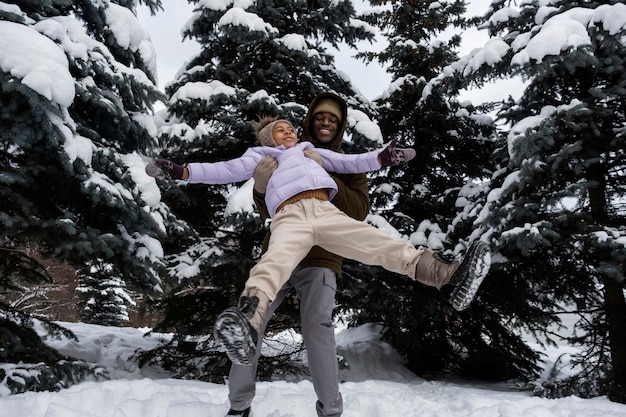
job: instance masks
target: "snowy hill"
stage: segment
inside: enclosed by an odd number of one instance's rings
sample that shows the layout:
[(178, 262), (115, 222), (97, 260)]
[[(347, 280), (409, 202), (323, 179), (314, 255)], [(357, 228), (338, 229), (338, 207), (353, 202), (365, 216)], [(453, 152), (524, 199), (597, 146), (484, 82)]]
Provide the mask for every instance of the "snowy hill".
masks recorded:
[[(381, 341), (378, 326), (367, 326), (339, 331), (337, 338), (339, 352), (350, 366), (341, 373), (341, 390), (344, 397), (345, 417), (392, 417), (396, 416), (445, 417), (626, 417), (626, 405), (613, 403), (604, 398), (584, 399), (573, 397), (552, 400), (535, 397), (503, 384), (478, 384), (467, 381), (453, 382), (427, 381), (416, 376), (402, 366), (399, 355), (387, 344)], [(98, 383), (89, 381), (58, 392), (27, 393), (0, 398), (0, 407), (3, 416), (44, 417), (222, 417), (228, 409), (227, 388), (223, 385), (194, 381), (177, 380), (159, 376), (158, 370), (140, 370), (129, 359), (137, 348), (150, 348), (156, 346), (163, 335), (143, 336), (147, 329), (117, 328), (71, 323), (63, 323), (76, 334), (81, 342), (49, 342), (64, 354), (95, 362), (108, 369), (114, 380)], [(310, 381), (295, 382), (276, 381), (257, 383), (257, 394), (252, 406), (254, 417), (316, 417), (314, 405), (316, 398)], [(564, 348), (546, 353), (549, 361), (564, 352)]]

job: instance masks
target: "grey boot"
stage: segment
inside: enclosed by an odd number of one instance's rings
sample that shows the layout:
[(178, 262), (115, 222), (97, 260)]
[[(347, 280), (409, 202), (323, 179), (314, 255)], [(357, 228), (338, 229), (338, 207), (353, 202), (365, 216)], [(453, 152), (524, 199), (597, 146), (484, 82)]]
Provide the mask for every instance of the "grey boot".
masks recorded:
[(461, 261), (455, 262), (445, 258), (438, 254), (429, 250), (423, 253), (416, 267), (416, 280), (439, 289), (445, 285), (454, 285), (449, 301), (457, 311), (461, 311), (468, 307), (477, 292), (479, 287), (489, 270), (491, 262), (489, 246), (483, 242), (474, 242), (469, 248)]
[(264, 292), (260, 291), (251, 291), (241, 296), (237, 307), (230, 307), (224, 310), (217, 318), (214, 329), (214, 336), (225, 349), (228, 356), (233, 363), (240, 365), (251, 365), (254, 359), (257, 341), (259, 337), (264, 337), (259, 332), (262, 326), (270, 304), (270, 300)]
[(458, 312), (466, 309), (473, 300), (482, 282), (486, 276), (491, 266), (491, 252), (488, 244), (479, 241), (473, 243), (460, 263), (460, 265), (451, 278), (448, 284), (455, 286), (449, 298), (450, 303)]
[(432, 286), (438, 289), (449, 283), (454, 274), (462, 263), (442, 256), (438, 253), (428, 249), (421, 256), (416, 266), (416, 274), (415, 279), (420, 282), (426, 285)]

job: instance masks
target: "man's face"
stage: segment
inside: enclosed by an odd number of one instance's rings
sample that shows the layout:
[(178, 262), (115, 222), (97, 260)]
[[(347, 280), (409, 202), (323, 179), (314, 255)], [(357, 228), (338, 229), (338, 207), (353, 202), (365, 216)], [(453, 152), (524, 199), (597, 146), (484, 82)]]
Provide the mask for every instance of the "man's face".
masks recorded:
[(312, 125), (313, 129), (312, 136), (321, 143), (328, 144), (337, 136), (339, 125), (339, 119), (331, 113), (325, 112), (318, 112), (313, 117), (313, 121)]
[(298, 140), (296, 133), (292, 126), (288, 123), (284, 122), (277, 122), (273, 127), (272, 132), (272, 136), (274, 140), (278, 146), (283, 145), (287, 148), (294, 147)]

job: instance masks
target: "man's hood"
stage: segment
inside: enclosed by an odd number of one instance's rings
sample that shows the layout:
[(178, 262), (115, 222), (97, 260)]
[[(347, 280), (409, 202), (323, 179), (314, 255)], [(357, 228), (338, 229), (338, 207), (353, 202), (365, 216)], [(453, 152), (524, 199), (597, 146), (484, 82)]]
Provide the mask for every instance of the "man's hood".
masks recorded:
[[(309, 141), (317, 147), (330, 149), (336, 152), (341, 152), (341, 146), (347, 123), (347, 104), (341, 97), (334, 93), (329, 92), (325, 92), (317, 95), (311, 102), (303, 123), (303, 140)], [(314, 139), (312, 135), (313, 111), (321, 99), (332, 99), (338, 103), (342, 112), (341, 121), (339, 124), (337, 134), (331, 142), (327, 144), (323, 144)]]

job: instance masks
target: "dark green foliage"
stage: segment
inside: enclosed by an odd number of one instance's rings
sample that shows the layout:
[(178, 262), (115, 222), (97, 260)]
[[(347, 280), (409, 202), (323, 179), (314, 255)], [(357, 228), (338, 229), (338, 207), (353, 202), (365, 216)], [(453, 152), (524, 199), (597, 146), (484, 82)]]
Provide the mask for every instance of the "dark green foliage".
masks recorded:
[[(15, 57), (25, 69), (38, 57), (46, 64), (58, 63), (59, 67), (48, 75), (58, 77), (47, 81), (52, 92), (46, 97), (45, 76), (38, 79), (40, 84), (23, 82), (24, 73), (5, 68), (0, 73), (0, 261), (2, 289), (24, 288), (38, 280), (50, 280), (54, 278), (39, 262), (43, 259), (77, 269), (86, 268), (96, 259), (113, 268), (117, 287), (139, 288), (152, 293), (161, 290), (162, 251), (157, 239), (169, 232), (173, 237), (188, 233), (184, 225), (175, 219), (164, 204), (145, 200), (150, 197), (142, 177), (144, 161), (138, 153), (151, 153), (155, 142), (150, 133), (153, 103), (163, 97), (152, 81), (155, 77), (137, 45), (119, 45), (112, 27), (106, 23), (107, 13), (114, 11), (133, 19), (132, 11), (119, 2), (12, 1), (11, 12), (0, 13), (0, 22), (5, 30), (18, 30), (36, 40), (37, 46), (51, 48), (36, 57), (27, 53)], [(23, 386), (12, 387), (13, 392), (67, 386), (91, 372), (89, 366), (58, 357), (41, 368), (31, 367), (26, 351), (18, 351), (11, 361), (24, 363), (24, 369), (33, 369)], [(125, 308), (129, 301), (121, 296), (93, 306), (89, 318), (102, 323), (98, 310), (101, 306), (108, 315), (112, 310)], [(103, 289), (111, 277), (105, 273), (90, 277), (95, 288)], [(14, 328), (6, 327), (3, 343), (20, 339)], [(118, 315), (116, 320), (103, 320), (110, 324), (119, 324), (125, 320)], [(153, 11), (160, 6), (160, 1), (148, 1)], [(135, 2), (126, 2), (128, 7), (136, 7)]]
[[(154, 260), (138, 259), (135, 252), (142, 246), (137, 240), (142, 235), (160, 236), (162, 232), (143, 200), (120, 152), (148, 148), (152, 142), (145, 127), (137, 121), (140, 111), (147, 117), (152, 102), (160, 97), (155, 86), (129, 76), (130, 72), (114, 70), (115, 58), (103, 44), (91, 49), (80, 59), (71, 56), (69, 70), (78, 77), (75, 85), (77, 94), (72, 105), (67, 109), (44, 98), (7, 73), (1, 73), (2, 108), (0, 129), (2, 133), (0, 187), (2, 232), (0, 238), (3, 247), (11, 249), (26, 245), (34, 246), (43, 253), (69, 261), (78, 266), (98, 255), (113, 262), (126, 277), (148, 287), (155, 285)], [(76, 12), (88, 22), (99, 21), (89, 12), (102, 13), (101, 9), (93, 10), (88, 2), (73, 3), (74, 9), (64, 8), (58, 12)], [(93, 147), (93, 152), (86, 160), (82, 154), (75, 154), (74, 147)], [(140, 60), (124, 58), (121, 64), (136, 66)], [(116, 187), (127, 190), (127, 194), (116, 192)], [(69, 28), (75, 23), (65, 20)], [(43, 19), (36, 12), (32, 17)], [(84, 39), (77, 36), (76, 43)]]
[[(490, 118), (482, 113), (485, 109), (458, 100), (459, 90), (454, 81), (438, 84), (435, 79), (457, 58), (456, 51), (461, 37), (452, 35), (447, 42), (436, 41), (443, 31), (460, 31), (468, 25), (463, 16), (465, 9), (463, 2), (452, 2), (433, 7), (429, 3), (414, 1), (371, 1), (371, 5), (387, 5), (385, 11), (371, 17), (371, 23), (379, 26), (389, 41), (389, 47), (378, 53), (360, 53), (361, 57), (387, 64), (396, 88), (376, 102), (380, 107), (380, 125), (385, 138), (396, 138), (402, 143), (416, 148), (417, 157), (407, 166), (399, 167), (374, 178), (373, 202), (375, 206), (386, 208), (382, 215), (401, 233), (410, 237), (414, 244), (442, 250), (449, 255), (463, 253), (463, 245), (475, 238), (471, 225), (459, 223), (453, 234), (448, 234), (449, 228), (460, 209), (457, 204), (460, 190), (474, 188), (492, 169), (489, 158), (494, 149), (494, 125)], [(381, 322), (386, 326), (385, 337), (408, 359), (408, 367), (418, 374), (431, 376), (446, 372), (467, 376), (501, 380), (516, 378), (533, 380), (537, 375), (537, 354), (524, 344), (520, 335), (513, 332), (506, 326), (506, 311), (511, 308), (510, 302), (498, 293), (503, 290), (494, 270), (487, 279), (476, 303), (464, 313), (455, 312), (447, 302), (449, 289), (445, 288), (440, 292), (385, 271), (371, 271), (371, 281), (363, 277), (364, 284), (351, 291), (351, 295), (366, 301), (367, 309), (359, 313), (358, 322)], [(485, 314), (492, 309), (502, 314)]]
[[(624, 288), (624, 190), (624, 106), (626, 102), (624, 63), (626, 52), (623, 42), (624, 28), (604, 27), (605, 17), (615, 13), (611, 8), (623, 8), (623, 3), (612, 1), (559, 1), (551, 3), (550, 13), (543, 16), (542, 2), (528, 2), (506, 22), (486, 23), (491, 35), (497, 36), (510, 45), (517, 40), (526, 39), (507, 52), (499, 62), (464, 73), (465, 81), (479, 83), (501, 77), (521, 76), (526, 82), (523, 96), (516, 102), (509, 100), (502, 103), (499, 119), (511, 129), (503, 135), (493, 159), (499, 168), (464, 212), (482, 212), (480, 223), (481, 233), (495, 240), (502, 270), (516, 273), (508, 282), (522, 303), (538, 310), (530, 316), (514, 320), (512, 324), (527, 326), (540, 338), (545, 316), (552, 322), (558, 313), (572, 311), (581, 316), (581, 320), (570, 340), (585, 349), (578, 359), (582, 373), (563, 382), (555, 378), (536, 391), (549, 395), (574, 394), (582, 396), (608, 395), (614, 401), (625, 402), (626, 370), (626, 336)], [(525, 48), (529, 43), (527, 33), (540, 40), (547, 23), (566, 29), (568, 19), (585, 28), (588, 41), (580, 45), (561, 45), (560, 53), (527, 58)], [(508, 6), (507, 2), (494, 1), (485, 18)], [(566, 22), (550, 23), (549, 19), (564, 19)], [(530, 310), (518, 308), (512, 314)], [(471, 215), (465, 218), (473, 221), (477, 216)]]

